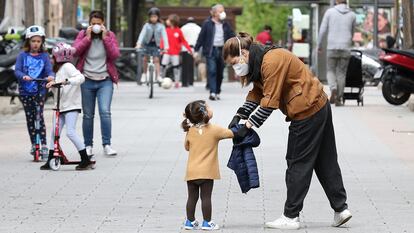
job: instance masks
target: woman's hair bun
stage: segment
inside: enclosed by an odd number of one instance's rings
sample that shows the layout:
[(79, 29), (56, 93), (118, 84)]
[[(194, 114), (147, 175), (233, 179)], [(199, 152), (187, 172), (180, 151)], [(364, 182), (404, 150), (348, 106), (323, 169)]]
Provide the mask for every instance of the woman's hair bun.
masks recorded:
[(253, 38), (249, 33), (245, 32), (239, 32), (237, 36), (240, 38), (241, 38), (245, 41), (250, 45), (252, 42), (253, 44), (254, 39)]

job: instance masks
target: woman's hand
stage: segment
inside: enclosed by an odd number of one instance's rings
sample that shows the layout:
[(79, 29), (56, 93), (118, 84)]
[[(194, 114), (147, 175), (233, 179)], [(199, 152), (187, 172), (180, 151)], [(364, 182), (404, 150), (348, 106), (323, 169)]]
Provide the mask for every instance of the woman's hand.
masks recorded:
[(106, 38), (107, 34), (108, 36), (108, 31), (104, 25), (101, 25), (102, 35), (102, 39)]
[(29, 76), (23, 76), (23, 80), (25, 81), (29, 81), (34, 80)]
[(246, 124), (245, 124), (248, 129), (250, 129), (254, 126), (248, 121), (247, 120)]
[(93, 26), (89, 26), (86, 30), (86, 37), (89, 39), (91, 39), (92, 27)]

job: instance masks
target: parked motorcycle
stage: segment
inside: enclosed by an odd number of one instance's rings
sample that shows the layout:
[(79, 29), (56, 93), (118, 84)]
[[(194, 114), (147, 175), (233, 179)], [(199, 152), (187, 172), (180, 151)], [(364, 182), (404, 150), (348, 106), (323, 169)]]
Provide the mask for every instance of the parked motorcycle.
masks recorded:
[(383, 49), (384, 54), (380, 55), (380, 59), (382, 63), (384, 68), (381, 75), (381, 79), (383, 83), (382, 89), (382, 93), (386, 101), (394, 105), (400, 105), (405, 103), (409, 99), (411, 94), (414, 93), (414, 50)]

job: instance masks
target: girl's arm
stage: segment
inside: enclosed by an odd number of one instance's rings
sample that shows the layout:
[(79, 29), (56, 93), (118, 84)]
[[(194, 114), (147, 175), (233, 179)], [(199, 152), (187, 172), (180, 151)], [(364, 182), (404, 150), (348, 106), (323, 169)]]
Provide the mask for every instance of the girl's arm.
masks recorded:
[(23, 72), (23, 66), (24, 56), (22, 52), (21, 54), (19, 54), (16, 60), (15, 67), (15, 73), (14, 71), (16, 78), (20, 81), (22, 81), (24, 76), (26, 76), (28, 75)]
[(49, 54), (47, 53), (45, 53), (44, 58), (45, 62), (45, 66), (44, 70), (46, 74), (48, 77), (49, 79), (49, 77), (53, 78), (55, 77), (55, 73), (53, 71), (51, 62), (49, 58)]
[(192, 54), (192, 50), (188, 43), (184, 37), (182, 31), (183, 30), (179, 30), (180, 41), (182, 42), (182, 43), (186, 48), (189, 53)]
[(139, 44), (141, 47), (143, 40), (143, 39), (145, 36), (146, 32), (146, 28), (148, 24), (149, 23), (145, 23), (140, 33), (136, 43), (138, 47)]
[(66, 68), (65, 69), (70, 85), (81, 85), (85, 80), (85, 78), (82, 74), (73, 64), (69, 63), (68, 63), (62, 68)]
[(164, 42), (164, 49), (167, 50), (169, 49), (169, 45), (168, 38), (165, 26), (163, 24), (162, 27), (162, 33), (161, 31), (162, 35), (162, 38)]
[(185, 146), (186, 151), (189, 151), (190, 144), (188, 138), (188, 131), (185, 138), (184, 148)]
[(88, 48), (89, 48), (91, 43), (91, 39), (87, 37), (84, 30), (80, 32), (79, 32), (75, 40), (75, 41), (72, 46), (77, 49), (76, 50), (75, 55), (78, 56), (82, 55), (87, 49)]
[(220, 126), (215, 126), (217, 127), (217, 131), (218, 139), (220, 140), (224, 139), (233, 138), (234, 136), (233, 132), (230, 129), (224, 128)]
[(108, 35), (103, 39), (103, 41), (107, 54), (107, 58), (108, 56), (109, 60), (116, 60), (120, 55), (119, 47), (118, 42), (114, 33), (110, 31), (108, 31)]

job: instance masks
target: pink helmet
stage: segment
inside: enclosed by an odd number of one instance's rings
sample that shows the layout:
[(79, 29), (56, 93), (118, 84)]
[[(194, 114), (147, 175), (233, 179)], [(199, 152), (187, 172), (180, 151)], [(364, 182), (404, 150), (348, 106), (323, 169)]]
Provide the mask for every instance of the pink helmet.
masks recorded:
[(60, 42), (56, 44), (52, 51), (52, 54), (57, 62), (69, 62), (73, 59), (76, 49), (65, 43), (61, 42)]

